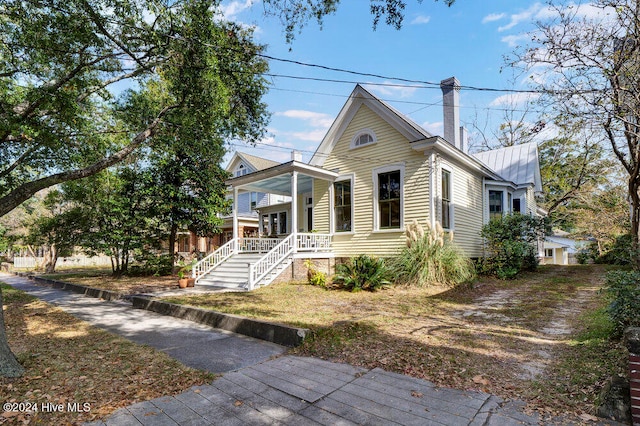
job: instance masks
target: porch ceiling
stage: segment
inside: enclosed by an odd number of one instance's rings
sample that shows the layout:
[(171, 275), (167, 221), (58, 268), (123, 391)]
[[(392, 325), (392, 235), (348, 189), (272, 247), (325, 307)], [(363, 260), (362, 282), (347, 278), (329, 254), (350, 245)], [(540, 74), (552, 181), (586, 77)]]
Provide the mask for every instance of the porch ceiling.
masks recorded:
[(312, 192), (312, 182), (314, 178), (320, 179), (332, 182), (337, 178), (338, 174), (321, 168), (316, 166), (312, 166), (295, 161), (291, 161), (283, 164), (235, 178), (229, 179), (225, 183), (232, 188), (237, 188), (241, 191), (254, 192), (262, 192), (290, 196), (292, 195), (291, 182), (291, 175), (294, 171), (298, 173), (298, 193)]

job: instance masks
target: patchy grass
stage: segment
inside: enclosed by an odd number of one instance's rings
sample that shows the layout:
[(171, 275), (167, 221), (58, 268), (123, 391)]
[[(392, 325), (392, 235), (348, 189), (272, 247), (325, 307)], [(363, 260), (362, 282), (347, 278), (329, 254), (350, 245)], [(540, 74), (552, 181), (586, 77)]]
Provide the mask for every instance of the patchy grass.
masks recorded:
[(178, 278), (174, 276), (147, 276), (143, 277), (133, 276), (112, 277), (110, 269), (100, 269), (92, 268), (90, 269), (79, 269), (51, 274), (43, 274), (42, 277), (100, 289), (130, 294), (169, 290), (178, 288)]
[(607, 377), (623, 373), (623, 352), (621, 345), (607, 341), (608, 320), (602, 313), (605, 302), (598, 290), (602, 287), (605, 268), (599, 265), (582, 265), (567, 267), (542, 267), (539, 272), (526, 274), (513, 281), (501, 281), (489, 278), (481, 278), (472, 289), (438, 289), (394, 288), (376, 293), (329, 291), (301, 283), (278, 284), (247, 293), (222, 293), (165, 299), (172, 302), (310, 328), (314, 336), (292, 352), (371, 368), (378, 367), (430, 380), (442, 386), (486, 391), (507, 398), (523, 399), (533, 408), (549, 414), (592, 414), (597, 395)]
[[(184, 391), (190, 387), (208, 382), (215, 377), (211, 374), (185, 367), (165, 354), (150, 347), (138, 345), (92, 326), (62, 311), (5, 284), (0, 283), (3, 292), (6, 327), (10, 346), (26, 370), (25, 376), (17, 379), (0, 378), (0, 402), (28, 402), (42, 408), (42, 403), (63, 404), (65, 408), (63, 413), (3, 413), (0, 417), (0, 423), (7, 422), (11, 424), (76, 424), (105, 417), (117, 409), (137, 402)], [(67, 403), (78, 403), (89, 411), (77, 413), (67, 412)]]

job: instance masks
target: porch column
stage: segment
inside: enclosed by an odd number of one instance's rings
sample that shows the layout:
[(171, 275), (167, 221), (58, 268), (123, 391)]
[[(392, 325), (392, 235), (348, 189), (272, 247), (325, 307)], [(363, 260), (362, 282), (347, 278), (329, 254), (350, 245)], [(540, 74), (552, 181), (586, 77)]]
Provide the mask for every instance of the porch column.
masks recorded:
[(293, 236), (293, 252), (296, 253), (297, 251), (297, 230), (298, 226), (297, 219), (297, 205), (298, 183), (298, 172), (294, 170), (291, 176), (291, 190), (292, 194), (291, 211), (291, 233)]
[(233, 226), (233, 238), (235, 242), (233, 248), (233, 252), (236, 253), (238, 252), (238, 246), (237, 242), (238, 236), (238, 188), (234, 186), (233, 191), (233, 197), (232, 214), (233, 222), (232, 220)]

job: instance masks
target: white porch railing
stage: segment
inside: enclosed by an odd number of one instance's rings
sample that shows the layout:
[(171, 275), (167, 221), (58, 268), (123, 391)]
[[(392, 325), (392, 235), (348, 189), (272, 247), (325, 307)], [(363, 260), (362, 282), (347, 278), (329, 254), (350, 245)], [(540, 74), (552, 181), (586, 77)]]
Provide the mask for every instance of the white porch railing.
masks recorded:
[(284, 239), (271, 250), (255, 263), (249, 265), (249, 285), (248, 290), (252, 290), (255, 286), (259, 282), (294, 251), (294, 244), (293, 233)]
[(331, 250), (331, 235), (327, 234), (309, 233), (297, 233), (297, 251), (302, 252), (302, 251), (309, 252), (307, 251), (316, 252), (325, 252)]
[(239, 238), (238, 253), (265, 253), (273, 249), (276, 245), (283, 240), (276, 238)]
[(232, 239), (204, 258), (193, 265), (192, 270), (192, 278), (196, 278), (196, 284), (200, 278), (212, 270), (225, 260), (235, 253), (237, 240)]
[(289, 258), (295, 252), (331, 252), (331, 235), (314, 233), (299, 233), (294, 237), (293, 233), (283, 239), (271, 238), (241, 238), (231, 240), (198, 262), (193, 266), (192, 275), (196, 280), (210, 272), (235, 253), (266, 253), (256, 262), (249, 265), (248, 278), (249, 290), (251, 290), (262, 281), (279, 265)]

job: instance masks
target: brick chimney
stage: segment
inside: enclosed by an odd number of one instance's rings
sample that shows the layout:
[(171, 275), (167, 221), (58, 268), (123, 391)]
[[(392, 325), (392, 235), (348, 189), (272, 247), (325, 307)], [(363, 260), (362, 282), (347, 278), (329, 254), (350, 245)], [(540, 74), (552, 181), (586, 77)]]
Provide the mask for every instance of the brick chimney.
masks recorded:
[(444, 139), (451, 144), (459, 149), (463, 148), (462, 147), (459, 110), (459, 98), (460, 82), (454, 77), (452, 77), (441, 81), (440, 85), (443, 95), (443, 113)]

